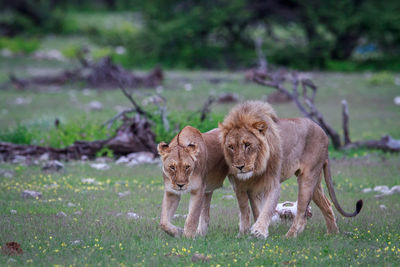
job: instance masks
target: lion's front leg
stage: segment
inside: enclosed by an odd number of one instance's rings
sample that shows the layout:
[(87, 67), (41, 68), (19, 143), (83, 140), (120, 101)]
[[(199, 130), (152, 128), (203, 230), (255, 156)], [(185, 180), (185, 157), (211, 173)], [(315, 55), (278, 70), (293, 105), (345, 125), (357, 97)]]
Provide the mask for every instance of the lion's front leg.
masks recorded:
[(249, 200), (248, 195), (246, 191), (236, 191), (236, 195), (238, 202), (240, 213), (239, 232), (239, 236), (245, 234), (249, 231), (250, 227), (250, 215)]
[(211, 200), (213, 192), (206, 192), (203, 201), (202, 209), (201, 213), (197, 230), (196, 234), (202, 236), (206, 235), (208, 228), (210, 216), (209, 216)]
[(164, 231), (172, 236), (176, 237), (180, 236), (183, 232), (183, 229), (179, 227), (175, 226), (171, 223), (172, 218), (178, 206), (180, 199), (180, 195), (174, 194), (170, 192), (164, 191), (164, 195), (162, 205), (160, 224), (161, 227)]
[(200, 189), (192, 191), (190, 200), (189, 205), (189, 212), (187, 218), (185, 222), (184, 229), (183, 233), (185, 237), (194, 238), (196, 234), (197, 226), (198, 228), (199, 218), (201, 213), (205, 191), (205, 189), (203, 185)]
[(251, 234), (258, 238), (263, 238), (263, 239), (267, 238), (269, 233), (268, 230), (270, 223), (278, 202), (280, 194), (280, 185), (279, 181), (275, 181), (271, 179), (269, 184), (266, 189), (264, 196), (263, 206), (261, 208), (260, 214), (257, 220), (251, 228)]

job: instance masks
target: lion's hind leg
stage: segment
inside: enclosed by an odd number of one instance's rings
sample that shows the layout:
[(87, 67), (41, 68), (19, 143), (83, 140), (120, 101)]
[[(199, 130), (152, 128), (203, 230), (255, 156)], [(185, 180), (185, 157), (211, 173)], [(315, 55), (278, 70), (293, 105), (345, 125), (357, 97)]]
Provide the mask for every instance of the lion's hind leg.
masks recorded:
[(291, 226), (289, 230), (286, 235), (286, 237), (295, 237), (304, 230), (307, 222), (306, 215), (306, 211), (314, 193), (315, 185), (316, 187), (317, 182), (321, 180), (321, 167), (318, 172), (313, 172), (303, 171), (298, 177), (298, 184), (299, 188), (298, 192), (297, 209), (297, 213)]
[(324, 193), (321, 182), (319, 182), (315, 189), (313, 197), (313, 200), (320, 209), (323, 215), (326, 222), (327, 228), (328, 233), (338, 233), (339, 231), (336, 223), (335, 216), (330, 203)]

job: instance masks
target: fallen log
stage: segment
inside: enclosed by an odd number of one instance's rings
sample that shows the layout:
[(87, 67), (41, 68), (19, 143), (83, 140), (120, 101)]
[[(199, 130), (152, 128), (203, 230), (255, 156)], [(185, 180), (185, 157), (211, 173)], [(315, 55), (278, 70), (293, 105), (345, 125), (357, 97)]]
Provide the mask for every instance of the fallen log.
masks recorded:
[(76, 141), (73, 145), (63, 148), (55, 148), (42, 146), (13, 144), (12, 143), (0, 142), (0, 157), (5, 161), (12, 161), (19, 156), (22, 156), (28, 158), (38, 158), (44, 154), (48, 154), (48, 159), (53, 160), (79, 160), (85, 157), (90, 159), (94, 159), (99, 151), (105, 148), (112, 150), (114, 155), (119, 156), (126, 155), (135, 152), (149, 151), (155, 155), (157, 154), (155, 139), (155, 134), (152, 132), (150, 123), (138, 114), (132, 118), (123, 117), (123, 123), (117, 130), (114, 136), (106, 140), (88, 141)]
[(10, 74), (10, 83), (18, 89), (23, 89), (34, 86), (58, 86), (63, 85), (69, 82), (84, 82), (87, 86), (106, 89), (109, 88), (116, 88), (120, 87), (119, 81), (123, 82), (124, 86), (130, 88), (153, 88), (162, 84), (164, 77), (163, 71), (160, 67), (156, 67), (146, 75), (140, 76), (133, 73), (116, 64), (113, 63), (110, 57), (104, 57), (97, 62), (91, 63), (82, 59), (80, 60), (81, 66), (70, 70), (66, 70), (54, 75), (37, 76), (23, 79), (18, 77), (14, 74)]

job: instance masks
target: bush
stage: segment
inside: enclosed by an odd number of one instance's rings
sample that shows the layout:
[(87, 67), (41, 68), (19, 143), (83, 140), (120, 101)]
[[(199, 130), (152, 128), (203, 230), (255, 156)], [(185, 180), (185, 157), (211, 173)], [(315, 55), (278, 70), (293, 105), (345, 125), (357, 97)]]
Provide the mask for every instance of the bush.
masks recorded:
[(14, 53), (18, 53), (29, 54), (35, 51), (39, 48), (40, 44), (39, 40), (38, 39), (28, 38), (23, 38), (19, 37), (13, 38), (2, 37), (1, 39), (0, 37), (0, 49), (7, 49)]

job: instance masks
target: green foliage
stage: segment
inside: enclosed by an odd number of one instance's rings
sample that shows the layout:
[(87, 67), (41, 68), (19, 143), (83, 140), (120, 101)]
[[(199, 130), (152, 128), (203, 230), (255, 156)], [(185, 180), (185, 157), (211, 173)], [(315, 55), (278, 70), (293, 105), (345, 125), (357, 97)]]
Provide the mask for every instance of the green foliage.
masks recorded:
[[(29, 144), (49, 146), (56, 148), (62, 148), (73, 144), (74, 142), (79, 140), (88, 141), (100, 140), (108, 138), (116, 129), (117, 125), (115, 125), (109, 129), (105, 127), (98, 127), (102, 123), (99, 121), (91, 121), (84, 116), (72, 119), (67, 122), (62, 121), (58, 127), (55, 127), (48, 123), (44, 122), (35, 122), (28, 125), (20, 125), (0, 131), (0, 141), (9, 142), (19, 144)], [(109, 151), (102, 151), (107, 155), (109, 155)]]
[(389, 84), (393, 84), (394, 80), (394, 79), (393, 75), (388, 72), (384, 71), (382, 72), (380, 72), (371, 74), (371, 77), (368, 78), (368, 82), (373, 85)]
[(113, 158), (114, 156), (114, 154), (112, 150), (108, 148), (104, 147), (102, 149), (97, 152), (96, 153), (96, 157), (106, 157)]
[(7, 49), (14, 53), (18, 53), (29, 54), (35, 51), (39, 48), (40, 44), (39, 40), (37, 39), (30, 38), (14, 37), (16, 38), (1, 37), (0, 40), (0, 50), (3, 49)]

